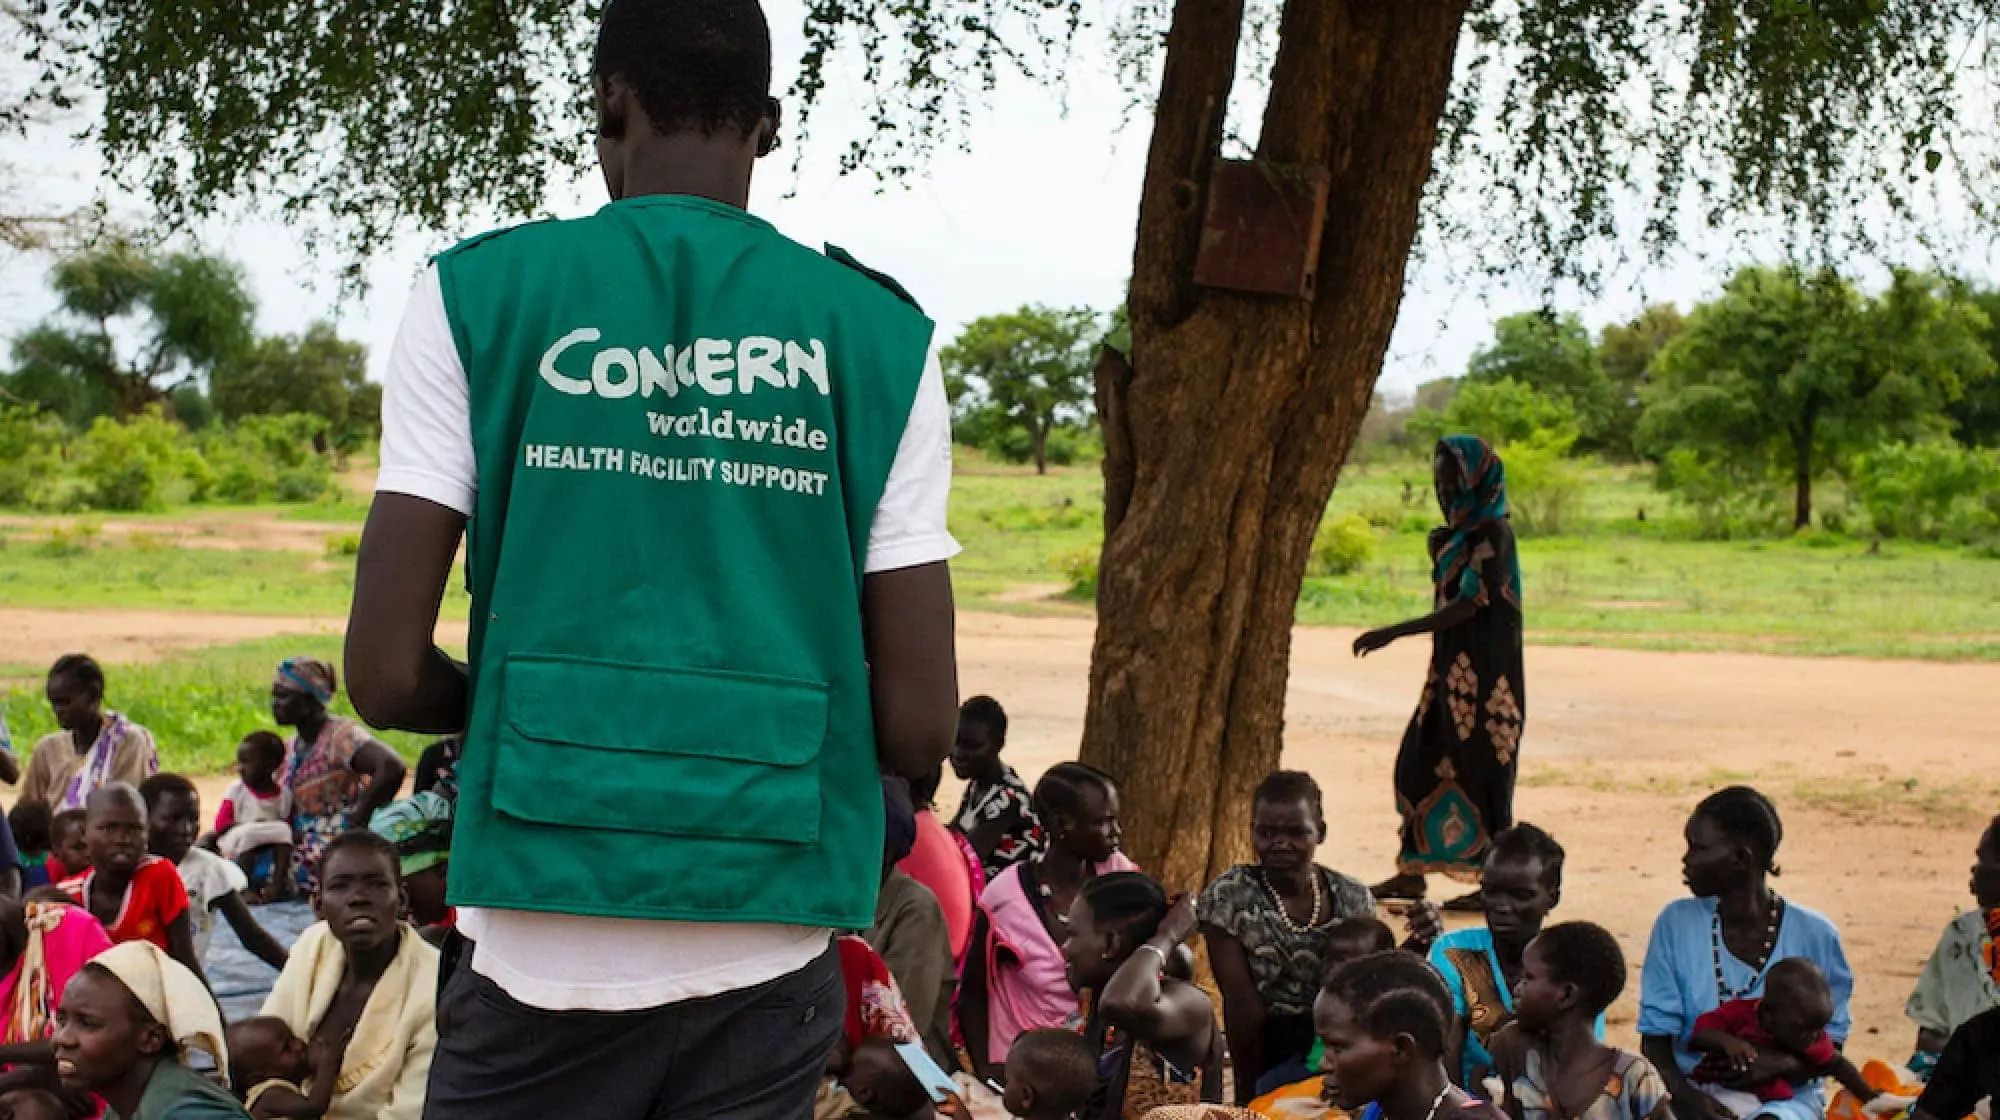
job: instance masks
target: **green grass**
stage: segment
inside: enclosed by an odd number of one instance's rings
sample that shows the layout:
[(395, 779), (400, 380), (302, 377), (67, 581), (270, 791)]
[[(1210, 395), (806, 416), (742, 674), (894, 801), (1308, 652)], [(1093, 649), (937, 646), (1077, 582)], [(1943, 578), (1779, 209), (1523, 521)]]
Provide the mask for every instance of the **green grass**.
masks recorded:
[[(1868, 542), (1828, 533), (1727, 541), (1696, 540), (1693, 522), (1631, 470), (1594, 470), (1572, 531), (1560, 536), (1525, 536), (1521, 546), (1530, 641), (1547, 644), (1595, 644), (1633, 648), (2000, 661), (2000, 561), (1950, 546)], [(52, 539), (47, 529), (14, 528), (0, 533), (0, 606), (150, 608), (326, 617), (345, 614), (353, 585), (350, 556), (174, 548), (157, 541), (115, 541), (109, 536)], [(960, 604), (977, 609), (1085, 611), (1089, 600), (1058, 594), (1070, 580), (1065, 561), (1094, 554), (1101, 532), (1101, 482), (1095, 467), (1078, 467), (1039, 477), (1026, 470), (989, 466), (967, 455), (955, 484), (951, 526), (965, 550), (952, 565)], [(1426, 612), (1431, 596), (1423, 536), (1436, 517), (1423, 464), (1351, 468), (1334, 496), (1328, 516), (1358, 514), (1377, 527), (1373, 556), (1350, 576), (1307, 578), (1297, 608), (1304, 624), (1376, 626)], [(463, 618), (468, 607), (461, 580), (454, 579), (444, 607), (447, 617)], [(286, 511), (320, 521), (360, 505), (336, 503)], [(1834, 489), (1821, 495), (1822, 507), (1838, 513), (1846, 498)]]
[[(189, 651), (155, 663), (107, 667), (107, 704), (154, 732), (164, 770), (194, 774), (221, 772), (233, 765), (236, 747), (245, 733), (262, 728), (276, 730), (269, 713), (270, 686), (276, 664), (285, 657), (304, 654), (340, 662), (340, 638), (321, 635), (277, 638)], [(0, 694), (0, 711), (14, 735), (17, 750), (24, 752), (40, 737), (57, 730), (41, 688), (45, 666), (0, 666), (0, 674), (19, 683)], [(412, 762), (432, 737), (383, 732), (379, 737)], [(353, 716), (344, 695), (335, 698), (335, 714)]]

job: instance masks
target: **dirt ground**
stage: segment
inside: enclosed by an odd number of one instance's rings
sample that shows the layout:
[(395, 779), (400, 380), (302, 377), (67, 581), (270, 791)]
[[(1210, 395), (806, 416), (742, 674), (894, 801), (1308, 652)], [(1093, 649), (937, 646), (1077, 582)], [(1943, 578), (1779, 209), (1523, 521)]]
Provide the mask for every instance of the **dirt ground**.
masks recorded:
[[(2000, 762), (1981, 714), (2000, 697), (2000, 666), (1530, 647), (1520, 815), (1552, 829), (1571, 852), (1562, 916), (1598, 920), (1619, 934), (1636, 968), (1653, 915), (1679, 892), (1680, 833), (1689, 807), (1709, 788), (1736, 780), (1755, 783), (1778, 800), (1787, 828), (1779, 887), (1788, 896), (1829, 914), (1841, 927), (1857, 974), (1855, 1054), (1901, 1060), (1914, 1036), (1900, 1008), (1941, 927), (1968, 901), (1967, 868), (1984, 815), (2000, 809)], [(1296, 635), (1285, 764), (1314, 772), (1327, 791), (1331, 834), (1320, 861), (1370, 881), (1388, 872), (1396, 847), (1390, 763), (1422, 678), (1425, 648), (1419, 640), (1357, 662), (1347, 651), (1352, 632), (1302, 628)], [(1089, 620), (964, 614), (958, 630), (962, 691), (998, 696), (1011, 714), (1010, 759), (1028, 776), (1076, 751), (1085, 701), (1091, 626)], [(145, 659), (176, 648), (283, 633), (335, 631), (340, 620), (170, 613), (0, 610), (0, 646), (12, 661), (39, 662), (79, 643), (114, 660)], [(1613, 1032), (1629, 1039), (1634, 1011), (1631, 993), (1612, 1014)], [(202, 783), (211, 804), (225, 783), (219, 778)], [(940, 796), (949, 810), (958, 794), (950, 787)]]

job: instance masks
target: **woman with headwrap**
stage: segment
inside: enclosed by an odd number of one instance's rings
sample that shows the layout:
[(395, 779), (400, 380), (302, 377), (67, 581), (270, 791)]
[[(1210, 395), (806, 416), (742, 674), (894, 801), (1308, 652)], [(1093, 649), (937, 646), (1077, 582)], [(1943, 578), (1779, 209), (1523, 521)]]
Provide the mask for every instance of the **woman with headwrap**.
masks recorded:
[(337, 690), (336, 672), (329, 663), (304, 656), (281, 661), (272, 684), (271, 709), (276, 723), (297, 729), (284, 772), (284, 786), (291, 791), (295, 886), (309, 891), (327, 843), (352, 828), (366, 828), (374, 812), (397, 796), (407, 768), (389, 747), (372, 737), (360, 722), (331, 715), (327, 709)]
[(54, 1041), (57, 1070), (65, 1089), (96, 1094), (106, 1103), (105, 1120), (248, 1120), (248, 1114), (226, 1090), (185, 1064), (189, 1048), (207, 1052), (226, 1077), (227, 1061), (219, 1010), (203, 981), (150, 942), (136, 941), (112, 947), (82, 967), (64, 988)]
[[(1483, 440), (1455, 434), (1437, 444), (1434, 469), (1437, 498), (1447, 524), (1429, 533), (1435, 592), (1433, 613), (1359, 636), (1354, 643), (1355, 656), (1365, 656), (1403, 637), (1431, 633), (1434, 646), (1423, 693), (1397, 756), (1394, 781), (1403, 826), (1398, 875), (1372, 888), (1376, 898), (1420, 899), (1426, 894), (1426, 874), (1439, 873), (1476, 883), (1492, 836), (1513, 825), (1512, 802), (1525, 709), (1520, 567), (1508, 514), (1503, 462)], [(1479, 910), (1477, 891), (1445, 904), (1447, 910)]]

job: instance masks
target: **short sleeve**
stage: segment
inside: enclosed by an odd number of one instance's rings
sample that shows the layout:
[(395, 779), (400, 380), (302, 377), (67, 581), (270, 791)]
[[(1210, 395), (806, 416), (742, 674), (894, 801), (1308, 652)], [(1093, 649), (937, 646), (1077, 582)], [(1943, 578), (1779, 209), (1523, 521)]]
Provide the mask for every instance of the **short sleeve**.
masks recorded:
[(248, 881), (242, 870), (234, 863), (201, 849), (195, 849), (193, 853), (208, 857), (200, 860), (198, 868), (182, 871), (188, 889), (204, 909), (212, 908), (218, 900), (247, 889)]
[(1449, 950), (1456, 947), (1446, 938), (1433, 945), (1429, 954), (1429, 962), (1444, 981), (1451, 994), (1455, 1013), (1461, 1018), (1469, 1014), (1469, 1006), (1466, 998), (1464, 978), (1450, 957)]
[(1671, 1094), (1662, 1075), (1651, 1062), (1643, 1058), (1636, 1058), (1624, 1077), (1625, 1084), (1626, 1116), (1633, 1120), (1646, 1120), (1657, 1112), (1660, 1106), (1671, 1100)]
[(1197, 901), (1197, 914), (1200, 921), (1240, 939), (1239, 930), (1243, 908), (1238, 873), (1233, 869), (1225, 872), (1205, 888)]
[(184, 882), (174, 865), (163, 860), (150, 865), (149, 875), (151, 879), (149, 889), (158, 899), (156, 904), (161, 925), (166, 926), (189, 909), (188, 893)]
[(438, 268), (433, 264), (425, 270), (412, 292), (385, 367), (377, 493), (395, 493), (422, 498), (470, 517), (476, 494), (476, 461), (472, 437), (468, 379), (446, 313)]
[(1851, 1001), (1854, 984), (1854, 976), (1844, 950), (1844, 946), (1836, 927), (1827, 921), (1824, 932), (1824, 942), (1816, 961), (1826, 976), (1833, 999), (1835, 1013), (1826, 1028), (1826, 1033), (1836, 1044), (1844, 1044), (1850, 1035), (1853, 1023)]
[(1681, 1040), (1689, 1033), (1691, 1020), (1680, 982), (1674, 967), (1679, 946), (1673, 921), (1674, 907), (1670, 906), (1655, 921), (1641, 972), (1640, 1008), (1636, 1026), (1637, 1033), (1643, 1037), (1658, 1036)]
[(1956, 919), (1944, 931), (1922, 971), (1905, 1005), (1905, 1016), (1921, 1029), (1944, 1035), (1951, 1033), (1952, 1025), (1947, 1018), (1944, 1005), (1950, 982), (1947, 973), (1947, 959), (1959, 938), (1959, 924)]
[(927, 361), (887, 481), (872, 520), (865, 569), (869, 573), (895, 570), (948, 560), (960, 550), (947, 528), (947, 511), (952, 472), (950, 411), (940, 364), (934, 353)]

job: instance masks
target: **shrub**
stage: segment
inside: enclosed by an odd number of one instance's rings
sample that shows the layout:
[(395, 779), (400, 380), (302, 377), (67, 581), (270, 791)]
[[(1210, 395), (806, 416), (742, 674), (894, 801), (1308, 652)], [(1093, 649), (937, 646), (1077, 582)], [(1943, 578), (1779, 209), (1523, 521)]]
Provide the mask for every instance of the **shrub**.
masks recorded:
[(1376, 538), (1375, 531), (1367, 520), (1357, 514), (1347, 514), (1323, 522), (1316, 531), (1311, 547), (1308, 574), (1315, 576), (1344, 576), (1359, 570), (1373, 557)]
[(360, 533), (342, 533), (340, 534), (330, 534), (325, 537), (325, 553), (331, 557), (352, 557), (358, 555), (360, 540)]
[(1097, 589), (1100, 555), (1097, 549), (1083, 549), (1062, 554), (1052, 558), (1050, 563), (1063, 577), (1068, 584), (1064, 597), (1080, 599), (1094, 599)]
[(1583, 465), (1565, 456), (1566, 446), (1559, 440), (1532, 437), (1529, 441), (1512, 444), (1503, 453), (1510, 501), (1516, 520), (1524, 534), (1553, 535), (1562, 533), (1580, 508), (1585, 491), (1585, 471)]
[(1991, 453), (1965, 448), (1945, 440), (1916, 444), (1898, 443), (1880, 447), (1856, 457), (1852, 485), (1880, 536), (1936, 539), (1955, 529), (1957, 535), (1979, 536), (1986, 511), (1982, 500), (2000, 484), (2000, 462)]
[(1675, 448), (1662, 459), (1655, 476), (1656, 488), (1673, 494), (1692, 509), (1696, 517), (1699, 536), (1706, 539), (1720, 539), (1769, 531), (1773, 523), (1776, 495), (1769, 479), (1736, 463), (1705, 455), (1691, 448)]
[(33, 406), (0, 405), (0, 506), (46, 506), (59, 467), (64, 436), (61, 421)]
[(156, 408), (121, 422), (100, 416), (75, 444), (75, 469), (85, 485), (87, 502), (94, 508), (121, 511), (160, 509), (174, 497), (185, 497), (208, 471), (185, 441), (185, 431)]

